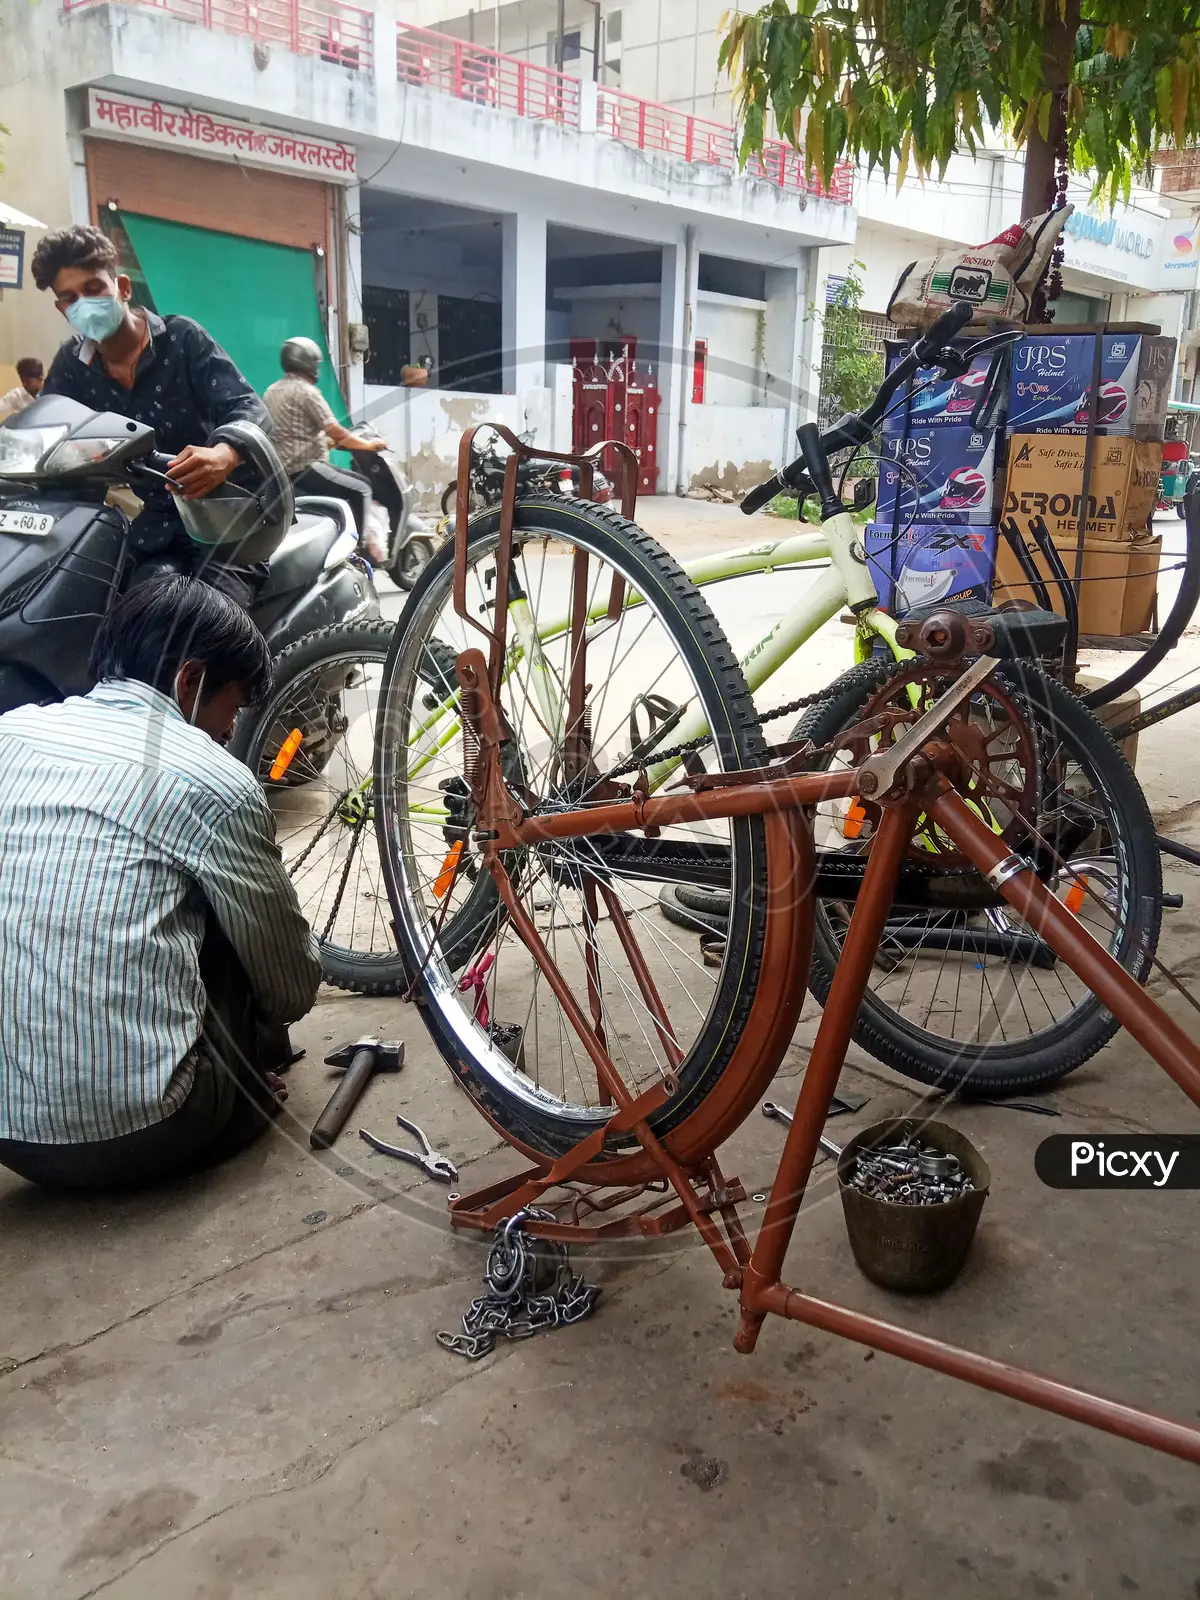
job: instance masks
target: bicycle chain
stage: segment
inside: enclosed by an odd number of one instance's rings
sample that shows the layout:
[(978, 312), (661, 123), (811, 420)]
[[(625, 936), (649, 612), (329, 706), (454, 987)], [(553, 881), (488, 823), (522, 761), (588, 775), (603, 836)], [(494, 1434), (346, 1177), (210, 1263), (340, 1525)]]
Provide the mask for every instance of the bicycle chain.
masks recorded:
[[(492, 1352), (499, 1337), (515, 1340), (528, 1338), (544, 1330), (580, 1321), (592, 1313), (601, 1291), (598, 1286), (587, 1283), (581, 1275), (572, 1274), (567, 1246), (561, 1242), (531, 1238), (522, 1225), (527, 1219), (555, 1221), (554, 1213), (528, 1206), (496, 1227), (485, 1268), (486, 1292), (472, 1301), (462, 1319), (463, 1333), (437, 1331), (435, 1341), (444, 1348), (475, 1362)], [(551, 1271), (554, 1283), (538, 1292), (539, 1279), (544, 1283)]]
[[(656, 751), (635, 761), (629, 761), (604, 772), (605, 779), (612, 780), (644, 770), (648, 766), (654, 766), (703, 750), (714, 742), (714, 736), (709, 733), (661, 751)], [(830, 685), (812, 695), (803, 696), (758, 716), (758, 723), (764, 724), (795, 713), (800, 710), (822, 703), (830, 697)]]
[(313, 838), (300, 854), (287, 866), (288, 876), (292, 877), (303, 864), (316, 847), (345, 802), (349, 798), (351, 791), (347, 790), (338, 797), (322, 822)]

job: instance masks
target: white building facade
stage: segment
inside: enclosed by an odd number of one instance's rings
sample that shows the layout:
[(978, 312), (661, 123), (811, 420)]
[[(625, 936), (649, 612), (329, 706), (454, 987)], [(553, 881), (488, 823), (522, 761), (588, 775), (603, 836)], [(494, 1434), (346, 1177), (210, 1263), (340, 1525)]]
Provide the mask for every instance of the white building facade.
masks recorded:
[[(635, 354), (639, 378), (659, 396), (645, 483), (661, 492), (755, 481), (784, 457), (792, 429), (809, 413), (820, 332), (810, 314), (823, 250), (854, 238), (848, 174), (830, 196), (806, 183), (798, 157), (780, 147), (753, 172), (738, 172), (729, 125), (627, 94), (579, 74), (579, 59), (556, 68), (413, 25), (422, 7), (367, 11), (333, 0), (276, 0), (251, 8), (210, 0), (118, 5), (104, 0), (34, 0), (10, 16), (0, 74), (7, 137), (0, 196), (51, 226), (88, 221), (107, 227), (147, 304), (217, 320), (237, 353), (255, 343), (247, 374), (262, 387), (262, 353), (317, 318), (350, 414), (371, 419), (403, 453), (426, 496), (447, 482), (462, 426), (491, 418), (568, 449), (574, 424), (572, 356), (591, 350), (599, 363)], [(26, 275), (0, 298), (0, 364), (30, 353), (49, 358), (66, 330)], [(402, 370), (426, 366), (426, 387), (403, 387)]]
[[(625, 361), (647, 396), (639, 414), (644, 490), (743, 489), (788, 457), (793, 427), (815, 410), (827, 284), (856, 260), (864, 262), (864, 310), (880, 321), (900, 269), (946, 242), (976, 243), (995, 234), (1019, 213), (1020, 162), (1002, 152), (952, 160), (945, 183), (890, 188), (879, 175), (838, 173), (830, 194), (805, 180), (801, 158), (779, 143), (745, 171), (738, 169), (728, 86), (716, 70), (722, 0), (526, 0), (464, 8), (461, 0), (395, 0), (370, 10), (339, 0), (11, 0), (0, 63), (0, 112), (7, 129), (0, 197), (52, 226), (88, 221), (107, 227), (146, 304), (195, 315), (223, 337), (259, 388), (273, 379), (277, 344), (296, 331), (324, 338), (337, 383), (329, 393), (355, 417), (371, 419), (402, 453), (428, 502), (450, 478), (462, 428), (492, 418), (559, 450), (580, 441), (578, 373)], [(1110, 218), (1088, 209), (1083, 191), (1066, 249), (1069, 320), (1151, 320), (1176, 333), (1195, 277), (1194, 236), (1149, 192)], [(65, 329), (26, 271), (23, 286), (0, 292), (0, 367), (28, 354), (50, 358)]]

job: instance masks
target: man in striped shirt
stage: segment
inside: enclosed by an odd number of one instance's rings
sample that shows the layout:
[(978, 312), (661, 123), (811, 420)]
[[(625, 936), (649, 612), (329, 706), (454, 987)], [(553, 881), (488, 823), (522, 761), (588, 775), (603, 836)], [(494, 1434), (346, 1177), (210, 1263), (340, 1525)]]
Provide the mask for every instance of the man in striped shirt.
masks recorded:
[(92, 659), (98, 685), (87, 695), (49, 706), (25, 706), (0, 717), (0, 1140), (0, 1163), (34, 1182), (62, 1188), (105, 1189), (145, 1184), (210, 1163), (245, 1145), (267, 1126), (283, 1092), (264, 1052), (263, 1026), (279, 1031), (311, 1009), (321, 977), (314, 944), (282, 864), (266, 799), (250, 772), (224, 750), (239, 709), (269, 691), (272, 667), (265, 643), (240, 607), (200, 581), (176, 577), (135, 587), (101, 625)]

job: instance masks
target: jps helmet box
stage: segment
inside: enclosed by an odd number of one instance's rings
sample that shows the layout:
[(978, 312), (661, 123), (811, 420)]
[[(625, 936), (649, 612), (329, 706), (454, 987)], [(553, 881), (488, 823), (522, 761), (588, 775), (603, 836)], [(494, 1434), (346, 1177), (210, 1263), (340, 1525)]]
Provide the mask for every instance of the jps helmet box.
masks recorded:
[(1175, 340), (1167, 336), (1140, 334), (1059, 334), (1044, 332), (1020, 340), (1013, 349), (1008, 420), (1009, 432), (1086, 433), (1089, 427), (1097, 338), (1100, 342), (1099, 382), (1095, 410), (1095, 431), (1100, 434), (1150, 438), (1160, 436), (1165, 420), (1174, 362)]
[(989, 524), (995, 518), (996, 433), (961, 426), (918, 428), (905, 435), (884, 437), (878, 487), (877, 518), (881, 523), (923, 521)]

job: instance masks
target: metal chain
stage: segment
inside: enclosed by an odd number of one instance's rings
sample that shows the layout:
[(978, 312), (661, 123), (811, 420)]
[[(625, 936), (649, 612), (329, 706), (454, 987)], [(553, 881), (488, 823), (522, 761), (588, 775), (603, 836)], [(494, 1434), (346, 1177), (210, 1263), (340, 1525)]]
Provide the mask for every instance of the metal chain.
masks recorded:
[(601, 1290), (571, 1272), (568, 1248), (562, 1242), (532, 1238), (522, 1227), (528, 1219), (554, 1221), (553, 1213), (529, 1206), (496, 1227), (485, 1268), (486, 1292), (472, 1301), (462, 1319), (463, 1333), (439, 1331), (434, 1335), (439, 1346), (475, 1362), (493, 1351), (498, 1338), (523, 1339), (549, 1328), (568, 1325), (591, 1315)]
[(347, 790), (338, 797), (310, 842), (292, 862), (286, 865), (289, 877), (293, 876), (311, 854), (350, 795), (351, 791)]
[[(605, 771), (603, 775), (607, 780), (613, 780), (692, 753), (698, 753), (714, 742), (714, 736), (710, 733), (661, 751), (649, 752), (637, 760), (627, 762)], [(763, 724), (791, 715), (800, 710), (822, 703), (830, 698), (831, 685), (822, 690), (796, 699), (758, 716), (758, 723)]]
[(320, 942), (324, 943), (329, 939), (345, 893), (355, 853), (361, 838), (370, 810), (369, 806), (364, 805), (354, 823), (352, 836), (340, 880), (328, 919), (320, 937)]

